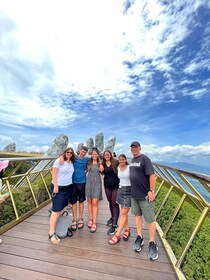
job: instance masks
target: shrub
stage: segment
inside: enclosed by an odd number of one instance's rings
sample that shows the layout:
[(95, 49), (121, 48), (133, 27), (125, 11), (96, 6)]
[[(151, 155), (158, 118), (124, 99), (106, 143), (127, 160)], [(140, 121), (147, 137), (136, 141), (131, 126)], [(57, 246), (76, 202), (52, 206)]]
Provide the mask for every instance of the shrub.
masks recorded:
[(182, 269), (187, 278), (187, 279), (206, 280), (210, 279), (210, 226), (210, 222), (208, 218), (207, 218), (201, 228), (197, 235), (195, 237), (182, 265)]
[[(19, 217), (20, 217), (25, 214), (36, 206), (30, 189), (28, 185), (25, 185), (25, 186), (15, 189), (12, 190), (12, 194), (15, 202), (16, 207)], [(12, 221), (16, 219), (16, 218), (12, 203), (10, 196), (2, 205), (1, 203), (0, 212), (0, 227), (1, 227)], [(42, 181), (38, 180), (40, 181), (33, 182), (32, 185), (33, 190), (38, 204), (40, 204), (48, 199), (49, 199), (49, 197), (45, 187)], [(49, 190), (50, 187), (50, 181), (51, 181), (48, 177), (46, 181)]]
[[(210, 279), (210, 234), (210, 221), (208, 216), (205, 220), (200, 230), (196, 235), (188, 251), (187, 252), (181, 268), (187, 279), (196, 279), (194, 280), (206, 279), (204, 280)], [(181, 254), (195, 227), (201, 215), (201, 213), (194, 204), (190, 201), (185, 200), (173, 223), (168, 232), (166, 238), (170, 245), (177, 259), (181, 256)], [(180, 196), (177, 193), (173, 192), (169, 195), (169, 198), (163, 207), (157, 219), (157, 221), (161, 227), (163, 231), (166, 227), (174, 212), (180, 200)], [(156, 198), (156, 211), (157, 211), (163, 200), (168, 190), (166, 186), (162, 186), (162, 187)]]

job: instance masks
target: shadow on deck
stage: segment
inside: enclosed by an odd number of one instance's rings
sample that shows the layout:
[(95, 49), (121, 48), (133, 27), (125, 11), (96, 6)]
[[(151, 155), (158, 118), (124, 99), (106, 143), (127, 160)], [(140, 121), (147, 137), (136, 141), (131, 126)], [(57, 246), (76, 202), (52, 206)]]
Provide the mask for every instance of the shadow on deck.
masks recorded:
[(132, 246), (136, 236), (136, 232), (132, 214), (129, 214), (129, 222), (131, 226), (131, 235), (129, 241), (126, 242), (122, 240), (116, 245), (108, 245), (109, 236), (106, 233), (108, 229), (105, 223), (109, 217), (108, 203), (105, 196), (99, 206), (98, 228), (96, 233), (90, 233), (87, 225), (88, 217), (86, 204), (84, 214), (85, 224), (84, 228), (75, 232), (73, 237), (68, 237), (64, 239), (57, 245), (53, 245), (48, 239), (49, 216), (48, 211), (49, 206), (43, 208), (36, 213), (2, 235), (3, 242), (0, 246), (0, 279), (30, 280), (39, 279), (53, 280), (57, 279), (114, 279), (140, 279), (173, 280), (177, 278), (166, 252), (158, 235), (156, 237), (159, 249), (159, 258), (155, 261), (151, 261), (147, 258), (149, 237), (146, 225), (144, 227), (144, 236), (145, 244), (141, 252), (137, 253), (133, 251)]

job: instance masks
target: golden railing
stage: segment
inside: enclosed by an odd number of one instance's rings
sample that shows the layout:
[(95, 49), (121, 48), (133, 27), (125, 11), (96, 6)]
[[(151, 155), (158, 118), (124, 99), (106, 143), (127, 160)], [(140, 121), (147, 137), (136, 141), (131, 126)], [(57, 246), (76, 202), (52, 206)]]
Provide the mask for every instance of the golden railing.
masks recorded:
[[(157, 179), (156, 196), (156, 209), (157, 229), (174, 267), (179, 279), (185, 279), (183, 269), (185, 260), (189, 253), (193, 243), (199, 232), (210, 217), (210, 176), (184, 170), (178, 169), (163, 165), (153, 163)], [(6, 231), (32, 214), (49, 203), (51, 199), (50, 193), (51, 177), (51, 170), (52, 164), (55, 159), (54, 157), (27, 157), (23, 158), (0, 158), (0, 161), (7, 159), (9, 160), (9, 165), (4, 172), (2, 183), (1, 193), (10, 191), (10, 196), (5, 202), (0, 205), (0, 234)], [(192, 213), (189, 215), (193, 217), (195, 209), (196, 213), (196, 217), (191, 223), (191, 227), (185, 234), (185, 240), (180, 244), (178, 239), (174, 249), (174, 242), (171, 237), (174, 229), (180, 221), (180, 215), (185, 216), (185, 207), (191, 207)], [(177, 253), (176, 246), (181, 246)]]
[[(195, 237), (197, 237), (204, 224), (208, 220), (209, 225), (210, 211), (210, 175), (201, 174), (196, 172), (192, 172), (154, 163), (153, 164), (157, 178), (156, 199), (156, 204), (158, 204), (158, 208), (156, 212), (157, 227), (159, 233), (179, 278), (180, 279), (185, 279), (183, 272), (183, 267), (186, 262), (185, 260), (193, 244)], [(180, 237), (178, 231), (182, 218), (187, 220), (185, 215), (188, 215), (189, 219), (195, 215), (193, 219), (192, 226), (182, 237), (182, 230), (180, 227)], [(173, 231), (177, 232), (178, 237), (176, 246), (172, 245), (169, 236)], [(176, 252), (176, 247), (180, 240), (184, 238), (186, 239), (180, 243), (182, 243), (182, 247), (177, 254)], [(199, 254), (202, 254), (203, 249), (201, 246)], [(206, 246), (210, 246), (208, 241), (206, 239)], [(161, 213), (164, 213), (164, 218), (161, 219)], [(210, 247), (208, 251), (208, 254), (210, 254)], [(175, 227), (178, 229), (175, 231)], [(173, 203), (171, 202), (173, 198)]]
[(10, 195), (0, 207), (0, 234), (6, 231), (32, 214), (49, 203), (51, 198), (50, 191), (51, 179), (52, 181), (51, 170), (52, 164), (55, 159), (53, 157), (41, 157), (7, 158), (0, 158), (0, 162), (1, 161), (8, 159), (9, 163), (8, 167), (3, 171), (2, 185), (0, 190), (2, 195), (3, 194), (9, 191)]

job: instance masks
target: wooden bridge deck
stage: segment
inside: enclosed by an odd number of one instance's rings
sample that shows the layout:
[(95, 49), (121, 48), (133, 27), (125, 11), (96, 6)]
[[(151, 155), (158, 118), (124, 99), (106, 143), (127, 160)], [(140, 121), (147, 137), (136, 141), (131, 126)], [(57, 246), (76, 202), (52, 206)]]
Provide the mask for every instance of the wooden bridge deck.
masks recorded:
[(112, 246), (108, 244), (109, 237), (106, 233), (108, 229), (106, 225), (106, 221), (109, 217), (108, 203), (105, 197), (100, 203), (98, 223), (98, 228), (96, 233), (90, 233), (87, 224), (88, 217), (86, 204), (84, 214), (85, 224), (84, 228), (75, 232), (73, 237), (64, 239), (57, 245), (52, 244), (47, 238), (49, 223), (48, 207), (43, 208), (36, 213), (5, 233), (1, 237), (3, 242), (0, 246), (0, 279), (30, 280), (39, 279), (53, 280), (72, 279), (114, 279), (112, 280), (139, 279), (173, 280), (177, 278), (169, 259), (157, 234), (157, 239), (159, 250), (159, 257), (157, 261), (150, 261), (147, 256), (148, 248), (148, 233), (146, 225), (144, 227), (144, 234), (145, 244), (141, 252), (137, 253), (133, 251), (132, 245), (136, 237), (136, 232), (132, 214), (129, 214), (129, 220), (131, 227), (131, 236), (128, 242), (122, 240), (117, 244)]

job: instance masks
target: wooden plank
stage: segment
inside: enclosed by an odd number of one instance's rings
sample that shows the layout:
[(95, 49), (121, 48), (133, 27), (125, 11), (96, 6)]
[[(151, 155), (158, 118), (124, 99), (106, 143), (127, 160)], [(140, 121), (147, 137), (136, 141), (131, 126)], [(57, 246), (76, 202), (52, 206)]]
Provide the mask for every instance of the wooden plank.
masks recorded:
[[(1, 277), (4, 277), (0, 279), (17, 280), (29, 280), (27, 279), (34, 280), (40, 279), (45, 280), (58, 280), (58, 277), (53, 275), (49, 275), (44, 273), (40, 273), (35, 271), (32, 271), (15, 267), (7, 266), (9, 265), (0, 264), (0, 269)], [(66, 280), (67, 278), (59, 277), (59, 280)], [(71, 280), (70, 279), (70, 278), (67, 279)]]
[[(133, 216), (129, 212), (129, 222), (131, 226), (131, 238), (126, 242), (122, 240), (117, 244), (113, 246), (108, 244), (109, 236), (106, 234), (108, 229), (106, 222), (109, 217), (108, 201), (104, 200), (100, 202), (100, 207), (97, 233), (91, 234), (87, 226), (88, 215), (86, 207), (84, 212), (85, 228), (75, 231), (73, 237), (64, 239), (57, 245), (52, 244), (48, 239), (49, 217), (48, 210), (49, 206), (45, 207), (15, 227), (4, 233), (2, 237), (3, 241), (0, 247), (0, 263), (4, 268), (4, 275), (0, 275), (6, 279), (54, 279), (138, 279), (154, 279), (173, 280), (177, 278), (166, 252), (158, 235), (157, 240), (159, 248), (159, 256), (158, 260), (154, 262), (149, 260), (147, 256), (148, 252), (148, 243), (149, 239), (147, 225), (144, 223), (143, 230), (145, 244), (140, 253), (134, 252), (132, 248), (136, 235)], [(8, 266), (10, 271), (17, 271), (18, 275), (24, 274), (24, 278), (13, 278), (11, 273), (5, 274)]]
[(117, 280), (121, 279), (124, 280), (129, 279), (122, 276), (119, 277), (112, 274), (101, 274), (97, 272), (90, 270), (86, 270), (79, 268), (79, 269), (71, 266), (59, 265), (57, 262), (53, 263), (36, 260), (30, 258), (26, 258), (22, 256), (20, 257), (15, 255), (7, 254), (0, 253), (0, 260), (2, 264), (5, 264), (17, 267), (28, 270), (32, 270), (59, 277), (63, 277), (69, 279), (79, 279), (84, 280), (101, 279), (101, 275), (102, 276), (104, 277), (102, 279), (106, 280), (110, 279)]
[[(108, 263), (99, 263), (101, 262), (93, 263), (89, 262), (88, 270), (85, 268), (82, 261), (77, 262), (77, 268), (74, 261), (72, 265), (72, 258), (64, 258), (59, 255), (51, 254), (51, 259), (48, 253), (48, 259), (46, 260), (40, 259), (41, 254), (39, 254), (39, 260), (33, 258), (33, 254), (26, 257), (22, 256), (15, 255), (11, 254), (4, 253), (0, 253), (0, 263), (8, 265), (13, 265), (16, 267), (23, 268), (29, 270), (33, 270), (47, 274), (66, 278), (75, 279), (101, 279), (102, 275), (104, 277), (102, 279), (144, 279), (138, 276), (142, 276), (147, 280), (154, 279), (153, 273), (149, 270), (142, 269), (138, 268), (134, 269), (127, 266), (107, 264)], [(172, 274), (170, 274), (159, 272), (156, 278), (157, 280), (165, 279), (169, 280), (174, 278)]]
[[(5, 241), (13, 244), (6, 243), (2, 244), (1, 252), (22, 255), (26, 257), (30, 255), (24, 255), (28, 252), (33, 254), (32, 250), (35, 251), (35, 256), (39, 259), (43, 258), (50, 253), (62, 255), (62, 258), (68, 256), (68, 260), (69, 259), (73, 258), (72, 263), (76, 262), (74, 266), (80, 263), (81, 259), (85, 261), (83, 264), (86, 269), (88, 269), (90, 261), (97, 262), (103, 262), (111, 265), (115, 264), (120, 265), (141, 269), (146, 269), (163, 272), (171, 273), (171, 265), (167, 263), (161, 263), (156, 262), (152, 262), (149, 260), (135, 258), (135, 251), (133, 258), (125, 256), (110, 254), (98, 252), (93, 252), (89, 250), (82, 250), (76, 249), (72, 250), (68, 247), (57, 246), (56, 251), (53, 250), (53, 248), (49, 248), (49, 246), (44, 246), (40, 242), (39, 245), (35, 242), (28, 242), (28, 244), (24, 243), (22, 240), (14, 241), (10, 239)], [(37, 256), (42, 255), (42, 258)], [(52, 257), (50, 254), (50, 260)]]
[[(147, 258), (147, 245), (144, 245), (142, 251), (139, 253), (133, 252), (132, 245), (135, 239), (131, 237), (128, 243), (123, 241), (113, 246), (108, 244), (109, 237), (102, 235), (102, 238), (95, 234), (90, 233), (89, 231), (84, 235), (84, 228), (83, 230), (76, 232), (73, 237), (62, 240), (59, 246), (63, 245), (62, 244), (67, 246), (72, 250), (77, 250), (78, 248), (91, 251), (94, 249), (95, 252), (107, 253), (111, 254), (116, 255), (120, 254), (129, 257), (135, 256), (141, 259)], [(26, 240), (33, 240), (37, 242), (48, 243), (49, 245), (49, 239), (45, 236), (32, 233), (28, 234), (28, 233), (17, 231), (13, 231), (12, 235), (8, 232), (7, 236), (11, 236), (18, 238)], [(169, 262), (168, 257), (160, 249), (158, 262)], [(75, 238), (76, 234), (78, 238)]]

